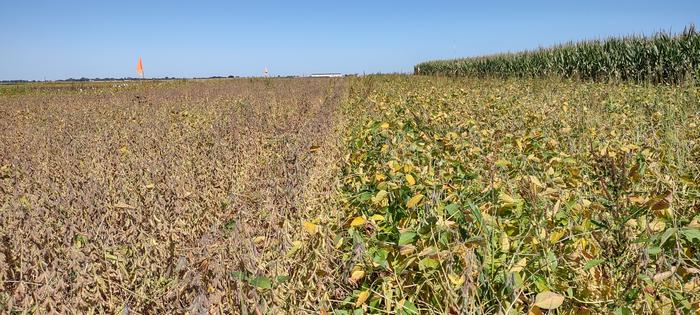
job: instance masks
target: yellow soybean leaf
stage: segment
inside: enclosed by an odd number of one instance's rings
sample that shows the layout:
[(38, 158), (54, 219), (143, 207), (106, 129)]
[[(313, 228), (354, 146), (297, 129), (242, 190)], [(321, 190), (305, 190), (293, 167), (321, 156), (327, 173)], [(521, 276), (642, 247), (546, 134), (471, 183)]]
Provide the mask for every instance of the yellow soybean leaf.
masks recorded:
[(385, 217), (381, 215), (377, 214), (371, 216), (370, 215), (369, 220), (374, 221), (384, 221), (385, 219)]
[(541, 160), (532, 154), (530, 154), (527, 158), (528, 161), (537, 163), (541, 162)]
[(303, 222), (303, 227), (306, 232), (312, 235), (316, 234), (318, 231), (318, 227), (316, 224), (306, 221)]
[(496, 166), (504, 168), (509, 166), (512, 164), (507, 160), (503, 159), (499, 159), (499, 160), (495, 162), (495, 164)]
[(368, 299), (369, 295), (369, 290), (365, 290), (358, 294), (357, 300), (355, 304), (355, 307), (358, 307), (364, 304), (367, 299)]
[(390, 127), (389, 123), (385, 122), (381, 124), (381, 128), (384, 129), (388, 129)]
[(401, 170), (401, 166), (397, 161), (393, 161), (393, 160), (387, 163), (387, 164), (390, 168), (392, 171), (397, 172)]
[(376, 204), (380, 204), (387, 198), (388, 192), (385, 190), (380, 190), (376, 195), (371, 198), (372, 203)]
[(542, 309), (555, 309), (559, 307), (563, 302), (565, 298), (561, 295), (550, 291), (544, 291), (536, 295), (535, 302), (535, 306), (536, 306)]
[(357, 270), (352, 271), (351, 276), (349, 279), (351, 283), (356, 283), (363, 278), (365, 274), (364, 270), (359, 269), (355, 269)]
[(517, 262), (510, 270), (512, 272), (519, 272), (523, 270), (526, 267), (527, 263), (527, 259), (525, 258), (523, 258)]
[(513, 206), (517, 204), (517, 200), (511, 196), (505, 193), (501, 192), (499, 195), (499, 200), (502, 206), (507, 207)]
[(554, 169), (551, 167), (550, 167), (546, 170), (546, 174), (550, 176), (554, 175), (555, 173)]
[(289, 257), (293, 256), (302, 246), (303, 245), (301, 241), (293, 241), (292, 243), (292, 247), (287, 251), (286, 256)]
[(357, 217), (353, 219), (350, 225), (352, 226), (350, 227), (357, 227), (362, 226), (366, 223), (366, 219), (362, 217)]
[(414, 207), (423, 199), (424, 195), (420, 194), (418, 194), (409, 199), (409, 200), (406, 205), (407, 208), (412, 208)]
[(409, 186), (412, 186), (416, 184), (416, 182), (414, 178), (411, 174), (406, 174), (405, 177), (407, 182)]
[(459, 287), (464, 283), (465, 279), (463, 275), (457, 275), (452, 273), (448, 275), (448, 277), (450, 281), (455, 287)]
[(509, 252), (509, 251), (511, 247), (509, 238), (507, 234), (503, 233), (501, 236), (500, 241), (500, 246), (502, 251), (505, 252)]
[(530, 181), (536, 186), (542, 188), (544, 188), (545, 187), (537, 177), (531, 175), (530, 177)]
[(566, 233), (567, 232), (563, 230), (559, 230), (550, 234), (549, 240), (551, 244), (556, 244)]
[(254, 238), (253, 237), (253, 242), (257, 245), (263, 244), (266, 239), (265, 236), (258, 236)]
[(341, 238), (339, 238), (336, 242), (334, 247), (336, 248), (334, 249), (339, 249), (343, 245), (344, 239), (342, 236)]

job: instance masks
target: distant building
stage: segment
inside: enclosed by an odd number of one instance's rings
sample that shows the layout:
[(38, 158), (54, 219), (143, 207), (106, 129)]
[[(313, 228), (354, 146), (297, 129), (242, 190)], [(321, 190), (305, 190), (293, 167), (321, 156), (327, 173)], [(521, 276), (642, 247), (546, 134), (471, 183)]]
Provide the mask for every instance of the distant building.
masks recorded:
[(311, 74), (310, 77), (340, 77), (344, 76), (340, 73), (317, 73), (315, 74)]

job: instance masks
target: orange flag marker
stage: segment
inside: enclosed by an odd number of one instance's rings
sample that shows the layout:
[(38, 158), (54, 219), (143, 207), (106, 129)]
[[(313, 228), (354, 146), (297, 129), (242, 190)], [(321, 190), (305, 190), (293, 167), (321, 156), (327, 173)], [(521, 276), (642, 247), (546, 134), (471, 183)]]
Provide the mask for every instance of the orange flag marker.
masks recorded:
[(143, 66), (141, 57), (139, 57), (137, 65), (137, 72), (141, 77), (142, 78), (144, 77)]

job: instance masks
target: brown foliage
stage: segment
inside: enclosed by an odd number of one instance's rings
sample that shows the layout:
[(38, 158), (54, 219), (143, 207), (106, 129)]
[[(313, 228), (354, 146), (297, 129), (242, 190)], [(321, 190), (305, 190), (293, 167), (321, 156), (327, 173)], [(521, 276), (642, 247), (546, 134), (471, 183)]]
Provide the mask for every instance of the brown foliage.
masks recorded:
[(284, 284), (275, 284), (276, 290), (258, 289), (230, 276), (233, 271), (270, 278), (288, 274), (294, 282), (306, 278), (295, 265), (278, 258), (288, 251), (304, 216), (330, 197), (332, 176), (325, 162), (338, 154), (336, 128), (347, 82), (333, 79), (241, 80), (197, 81), (132, 86), (126, 89), (98, 89), (81, 92), (62, 90), (0, 97), (0, 214), (0, 311), (25, 310), (36, 312), (120, 312), (154, 313), (263, 312), (284, 307)]

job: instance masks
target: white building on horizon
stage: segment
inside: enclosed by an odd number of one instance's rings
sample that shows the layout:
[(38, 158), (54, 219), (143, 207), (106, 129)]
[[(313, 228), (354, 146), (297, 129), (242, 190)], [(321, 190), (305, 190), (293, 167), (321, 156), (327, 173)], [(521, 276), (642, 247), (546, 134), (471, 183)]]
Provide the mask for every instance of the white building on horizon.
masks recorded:
[(340, 77), (344, 76), (340, 73), (313, 73), (315, 74), (311, 74), (310, 77)]

